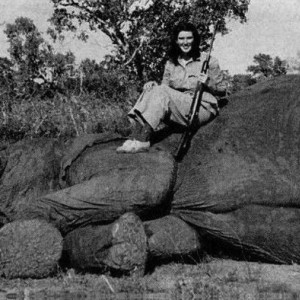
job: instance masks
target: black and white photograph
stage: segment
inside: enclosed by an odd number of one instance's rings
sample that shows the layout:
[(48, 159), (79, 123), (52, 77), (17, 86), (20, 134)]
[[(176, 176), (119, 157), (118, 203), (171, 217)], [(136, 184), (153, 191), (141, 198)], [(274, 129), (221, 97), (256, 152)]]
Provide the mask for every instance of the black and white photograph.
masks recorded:
[(300, 299), (300, 0), (0, 0), (0, 196), (0, 299), (44, 300), (51, 299), (71, 300), (88, 299), (177, 300), (181, 299), (244, 300)]

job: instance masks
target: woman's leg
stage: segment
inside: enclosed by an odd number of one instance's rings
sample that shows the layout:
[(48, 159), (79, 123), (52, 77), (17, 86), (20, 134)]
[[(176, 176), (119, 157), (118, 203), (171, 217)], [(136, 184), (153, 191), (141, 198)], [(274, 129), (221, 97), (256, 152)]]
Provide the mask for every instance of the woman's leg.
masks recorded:
[[(152, 131), (157, 129), (164, 120), (167, 117), (174, 122), (184, 126), (188, 125), (187, 117), (189, 112), (192, 100), (192, 95), (175, 90), (165, 85), (158, 85), (160, 86), (155, 86), (149, 91), (143, 93), (135, 105), (127, 115), (137, 122), (137, 127), (143, 126), (140, 130), (141, 134), (137, 134), (125, 142), (122, 146), (117, 149), (118, 152), (141, 152), (149, 149), (150, 145), (150, 138)], [(209, 103), (203, 107), (201, 106), (198, 117), (199, 119), (199, 125), (203, 125), (213, 118), (217, 112), (213, 110)]]
[[(133, 153), (147, 151), (150, 147), (150, 141), (151, 133), (157, 128), (167, 115), (174, 115), (177, 123), (184, 125), (186, 124), (185, 110), (189, 107), (191, 100), (190, 95), (179, 92), (165, 85), (161, 85), (159, 86), (155, 86), (149, 91), (143, 93), (135, 105), (128, 114), (129, 117), (136, 122), (136, 126), (139, 130), (134, 130), (134, 135), (120, 147), (117, 148), (117, 152), (124, 152)], [(142, 125), (142, 128), (138, 128)]]
[(133, 108), (129, 113), (129, 116), (139, 115), (151, 126), (153, 130), (156, 130), (160, 123), (164, 120), (166, 116), (170, 116), (172, 120), (182, 125), (186, 125), (186, 116), (188, 113), (191, 102), (191, 95), (177, 91), (165, 85), (160, 85), (152, 88), (149, 92), (145, 92), (141, 98), (137, 102)]
[(216, 112), (214, 113), (213, 113), (205, 107), (203, 106), (201, 106), (198, 114), (198, 118), (199, 126), (202, 126), (206, 124), (215, 118), (217, 114)]

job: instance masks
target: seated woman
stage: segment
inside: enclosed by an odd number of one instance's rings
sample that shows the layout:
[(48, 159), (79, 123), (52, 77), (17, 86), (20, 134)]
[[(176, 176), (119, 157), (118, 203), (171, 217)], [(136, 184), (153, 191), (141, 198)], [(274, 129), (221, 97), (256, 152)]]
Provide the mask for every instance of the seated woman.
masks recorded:
[(202, 102), (198, 116), (199, 120), (199, 126), (208, 122), (217, 116), (219, 110), (218, 101), (215, 96), (223, 96), (226, 92), (226, 87), (223, 81), (223, 76), (217, 60), (211, 56), (209, 63), (207, 74), (201, 73), (202, 66), (207, 57), (205, 53), (200, 54), (200, 36), (195, 26), (190, 23), (179, 23), (174, 29), (171, 39), (171, 45), (168, 53), (169, 59), (166, 63), (162, 82), (160, 86), (154, 81), (147, 82), (144, 86), (144, 90), (141, 96), (135, 105), (128, 114), (130, 121), (135, 124), (136, 128), (131, 138), (125, 141), (123, 145), (117, 148), (117, 152), (123, 152), (134, 153), (143, 151), (147, 151), (150, 147), (150, 138), (153, 132), (159, 128), (163, 121), (170, 120), (184, 126), (187, 126), (187, 118), (196, 86), (198, 81), (206, 85), (206, 90), (203, 95)]

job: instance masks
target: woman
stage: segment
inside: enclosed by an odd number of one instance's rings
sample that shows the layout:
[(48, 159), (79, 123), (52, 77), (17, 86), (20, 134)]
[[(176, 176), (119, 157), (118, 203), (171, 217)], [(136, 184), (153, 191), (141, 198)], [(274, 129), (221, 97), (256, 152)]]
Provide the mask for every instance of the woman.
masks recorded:
[(150, 147), (150, 138), (153, 131), (157, 130), (163, 121), (170, 120), (186, 127), (187, 124), (187, 117), (195, 89), (198, 81), (206, 85), (207, 88), (202, 97), (202, 103), (199, 113), (199, 125), (206, 123), (215, 117), (219, 111), (217, 98), (214, 96), (221, 96), (225, 94), (226, 88), (222, 81), (223, 77), (218, 62), (215, 58), (211, 57), (207, 74), (201, 73), (203, 63), (207, 57), (205, 54), (200, 55), (200, 37), (194, 25), (190, 23), (180, 23), (175, 28), (171, 40), (171, 45), (168, 53), (169, 59), (166, 63), (162, 82), (159, 86), (156, 81), (147, 82), (144, 86), (144, 90), (140, 98), (128, 114), (131, 122), (135, 122), (137, 128), (131, 138), (124, 142), (122, 146), (117, 148), (117, 152), (123, 152), (134, 153), (143, 151), (147, 151)]

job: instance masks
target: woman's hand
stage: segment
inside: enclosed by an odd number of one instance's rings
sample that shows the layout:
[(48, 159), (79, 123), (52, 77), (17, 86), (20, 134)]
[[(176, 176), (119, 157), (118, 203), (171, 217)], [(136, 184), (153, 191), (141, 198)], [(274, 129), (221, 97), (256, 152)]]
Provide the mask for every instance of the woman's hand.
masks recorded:
[(143, 87), (143, 90), (146, 91), (150, 91), (154, 86), (158, 85), (157, 82), (153, 81), (148, 81), (150, 82), (145, 83)]
[(203, 73), (200, 73), (199, 77), (199, 81), (204, 84), (207, 84), (208, 82), (208, 75)]

